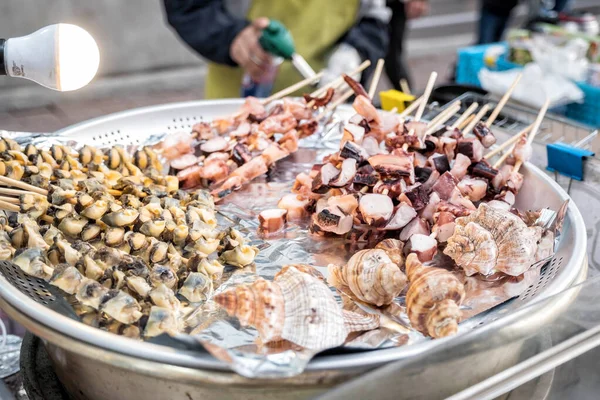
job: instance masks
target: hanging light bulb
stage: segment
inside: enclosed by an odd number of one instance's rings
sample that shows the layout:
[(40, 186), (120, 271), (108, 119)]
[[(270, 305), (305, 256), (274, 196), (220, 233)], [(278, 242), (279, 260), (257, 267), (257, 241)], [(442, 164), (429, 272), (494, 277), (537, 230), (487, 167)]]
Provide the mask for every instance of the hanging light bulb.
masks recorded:
[(96, 74), (99, 64), (99, 51), (96, 42), (88, 32), (78, 26), (61, 23), (45, 27), (29, 35), (5, 40), (0, 39), (0, 74), (32, 80), (48, 88), (60, 91), (70, 91), (79, 89), (89, 83)]

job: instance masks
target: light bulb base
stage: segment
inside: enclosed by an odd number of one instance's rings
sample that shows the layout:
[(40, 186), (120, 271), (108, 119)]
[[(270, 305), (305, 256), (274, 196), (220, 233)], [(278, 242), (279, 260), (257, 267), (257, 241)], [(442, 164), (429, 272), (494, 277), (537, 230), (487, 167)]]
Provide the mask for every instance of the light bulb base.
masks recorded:
[(0, 75), (7, 75), (6, 67), (5, 62), (5, 44), (6, 40), (4, 39), (0, 39)]

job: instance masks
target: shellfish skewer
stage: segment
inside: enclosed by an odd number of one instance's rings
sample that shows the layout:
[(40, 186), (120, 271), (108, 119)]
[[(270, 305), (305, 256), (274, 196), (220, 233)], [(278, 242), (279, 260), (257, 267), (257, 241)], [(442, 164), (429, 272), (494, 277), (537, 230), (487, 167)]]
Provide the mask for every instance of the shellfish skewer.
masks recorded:
[(343, 103), (354, 94), (354, 91), (350, 88), (344, 93), (336, 100), (329, 105), (324, 111), (319, 114), (316, 118), (317, 121), (321, 120), (324, 116), (335, 110), (339, 105)]
[(503, 108), (509, 99), (512, 93), (518, 84), (522, 77), (522, 73), (519, 74), (514, 81), (495, 108), (492, 113), (488, 119), (485, 123), (489, 128), (496, 119)]
[(36, 193), (46, 196), (48, 194), (47, 190), (39, 188), (35, 186), (13, 179), (2, 176), (0, 176), (0, 183), (10, 187), (14, 187), (22, 189)]
[(462, 131), (462, 129), (463, 129), (476, 117), (474, 116), (476, 115), (472, 114), (469, 116), (457, 126), (458, 129)]
[[(531, 146), (532, 143), (538, 131), (549, 107), (550, 101), (551, 100), (547, 99), (540, 111), (534, 123), (530, 133), (527, 140), (527, 146)], [(518, 160), (513, 168), (513, 172), (518, 172), (523, 162), (522, 160)], [(514, 145), (513, 148), (514, 150)]]
[(376, 67), (369, 87), (368, 94), (370, 99), (372, 100), (375, 94), (381, 75), (383, 68), (385, 62), (384, 59), (379, 59), (376, 65)]
[(488, 159), (494, 156), (510, 145), (516, 142), (521, 136), (526, 134), (530, 132), (533, 127), (533, 123), (527, 127), (491, 151), (488, 154), (484, 155), (484, 159)]
[[(317, 97), (322, 95), (330, 88), (338, 88), (345, 82), (343, 76), (340, 76), (328, 84), (314, 91), (309, 95), (312, 97)], [(370, 60), (366, 60), (355, 69), (347, 74), (348, 76), (352, 76), (362, 71), (371, 65)], [(309, 108), (312, 103), (308, 103)]]
[(23, 190), (15, 189), (0, 187), (0, 195), (14, 196), (18, 196), (22, 194), (32, 194), (42, 196), (41, 194), (37, 193), (33, 193), (29, 191)]
[(290, 94), (303, 87), (318, 81), (322, 77), (325, 72), (321, 71), (314, 76), (303, 80), (296, 83), (288, 87), (283, 89), (276, 93), (263, 100), (262, 103), (264, 105), (268, 104), (273, 101), (289, 95)]
[(454, 123), (454, 124), (450, 127), (454, 129), (459, 128), (459, 127), (466, 119), (472, 115), (479, 106), (478, 102), (473, 102), (467, 109)]
[(485, 104), (479, 111), (475, 116), (469, 123), (462, 131), (463, 136), (466, 136), (485, 115), (488, 112), (489, 108), (489, 104)]
[(438, 75), (437, 72), (432, 72), (429, 78), (425, 91), (423, 95), (423, 100), (420, 104), (415, 116), (415, 121), (420, 121), (423, 115), (434, 85)]

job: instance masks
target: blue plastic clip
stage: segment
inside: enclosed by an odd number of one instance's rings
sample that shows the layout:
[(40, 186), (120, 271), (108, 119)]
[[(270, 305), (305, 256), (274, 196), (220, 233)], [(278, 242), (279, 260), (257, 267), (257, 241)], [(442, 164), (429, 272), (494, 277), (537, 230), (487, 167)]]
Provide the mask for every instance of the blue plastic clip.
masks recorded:
[(547, 169), (550, 171), (557, 172), (577, 180), (582, 181), (583, 179), (583, 162), (586, 157), (594, 156), (594, 152), (577, 147), (583, 145), (578, 143), (574, 145), (570, 145), (560, 142), (546, 145), (548, 164)]

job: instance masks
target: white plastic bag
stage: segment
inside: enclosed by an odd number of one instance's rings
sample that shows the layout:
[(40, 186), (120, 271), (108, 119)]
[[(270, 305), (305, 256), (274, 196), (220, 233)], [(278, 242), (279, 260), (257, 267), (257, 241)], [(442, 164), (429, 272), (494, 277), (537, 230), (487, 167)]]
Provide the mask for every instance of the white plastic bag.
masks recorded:
[(556, 73), (549, 71), (543, 71), (541, 67), (536, 63), (530, 63), (525, 66), (523, 70), (516, 69), (500, 72), (491, 71), (483, 68), (478, 75), (483, 88), (496, 95), (500, 96), (504, 95), (514, 81), (517, 75), (522, 71), (523, 76), (510, 98), (535, 108), (541, 108), (548, 97), (550, 100), (550, 108), (574, 102), (582, 102), (584, 98), (584, 93), (571, 81)]

